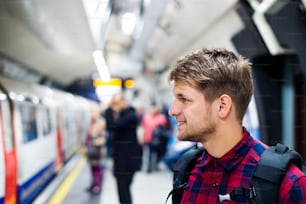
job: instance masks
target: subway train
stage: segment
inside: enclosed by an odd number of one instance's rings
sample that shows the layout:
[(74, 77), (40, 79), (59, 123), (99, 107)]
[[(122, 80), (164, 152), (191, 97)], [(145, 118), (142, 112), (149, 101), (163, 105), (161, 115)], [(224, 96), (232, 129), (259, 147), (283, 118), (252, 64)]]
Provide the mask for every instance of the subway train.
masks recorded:
[(85, 136), (91, 120), (91, 113), (99, 107), (97, 103), (79, 96), (73, 95), (66, 92), (35, 84), (23, 82), (0, 76), (0, 153), (0, 203), (30, 203), (48, 183), (59, 172), (61, 168), (72, 156), (78, 149)]

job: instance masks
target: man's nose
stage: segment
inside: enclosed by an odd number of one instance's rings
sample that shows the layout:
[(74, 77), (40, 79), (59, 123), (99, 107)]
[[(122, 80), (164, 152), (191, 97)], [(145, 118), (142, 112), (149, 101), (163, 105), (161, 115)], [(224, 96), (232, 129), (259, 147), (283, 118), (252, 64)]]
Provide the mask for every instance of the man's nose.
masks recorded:
[(174, 116), (178, 115), (180, 111), (179, 110), (178, 105), (174, 102), (170, 107), (168, 113), (170, 116)]

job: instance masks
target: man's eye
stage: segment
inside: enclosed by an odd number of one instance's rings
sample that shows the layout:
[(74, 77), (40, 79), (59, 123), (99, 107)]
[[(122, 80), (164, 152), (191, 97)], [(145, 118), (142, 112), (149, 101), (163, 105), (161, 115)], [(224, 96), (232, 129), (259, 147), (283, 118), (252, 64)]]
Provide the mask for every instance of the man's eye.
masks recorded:
[(187, 102), (188, 100), (186, 98), (182, 97), (181, 100), (183, 103)]

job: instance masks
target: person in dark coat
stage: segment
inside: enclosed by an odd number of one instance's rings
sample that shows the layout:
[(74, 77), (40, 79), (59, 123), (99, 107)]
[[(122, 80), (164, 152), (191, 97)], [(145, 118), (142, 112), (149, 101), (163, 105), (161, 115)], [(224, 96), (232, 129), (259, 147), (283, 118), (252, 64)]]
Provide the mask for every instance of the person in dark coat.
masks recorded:
[(138, 144), (137, 135), (137, 130), (138, 120), (136, 112), (134, 108), (128, 106), (126, 100), (122, 94), (113, 97), (110, 103), (109, 107), (105, 112), (105, 117), (107, 125), (107, 130), (111, 132), (111, 140), (112, 156), (114, 164), (114, 175), (116, 180), (118, 192), (119, 200), (121, 204), (132, 204), (132, 198), (131, 194), (130, 187), (132, 183), (135, 172), (141, 169), (142, 153), (142, 147)]

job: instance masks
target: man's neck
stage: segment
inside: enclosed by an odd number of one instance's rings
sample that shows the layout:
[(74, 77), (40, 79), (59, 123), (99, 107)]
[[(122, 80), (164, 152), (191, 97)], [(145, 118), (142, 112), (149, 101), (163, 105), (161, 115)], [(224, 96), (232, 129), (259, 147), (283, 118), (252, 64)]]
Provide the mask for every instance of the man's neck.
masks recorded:
[(217, 130), (215, 134), (213, 135), (207, 140), (203, 142), (202, 143), (207, 152), (212, 156), (216, 158), (220, 158), (233, 148), (236, 144), (240, 142), (243, 136), (243, 130), (241, 126), (242, 125), (237, 125), (234, 127), (224, 128), (220, 130)]

